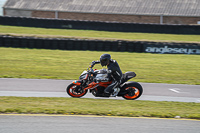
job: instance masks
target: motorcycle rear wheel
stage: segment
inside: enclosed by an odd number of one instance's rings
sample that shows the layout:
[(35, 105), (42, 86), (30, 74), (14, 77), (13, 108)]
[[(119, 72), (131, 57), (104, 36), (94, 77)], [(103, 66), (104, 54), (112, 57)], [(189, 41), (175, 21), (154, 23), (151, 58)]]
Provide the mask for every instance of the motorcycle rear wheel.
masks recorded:
[(143, 90), (142, 86), (138, 83), (136, 82), (132, 82), (134, 83), (128, 84), (125, 86), (125, 90), (126, 90), (130, 91), (126, 94), (122, 96), (124, 99), (130, 100), (134, 100), (138, 98), (142, 95), (143, 91)]
[(66, 91), (68, 94), (69, 95), (72, 97), (79, 98), (83, 96), (87, 93), (88, 90), (85, 90), (83, 89), (79, 86), (75, 84), (71, 83), (66, 89)]

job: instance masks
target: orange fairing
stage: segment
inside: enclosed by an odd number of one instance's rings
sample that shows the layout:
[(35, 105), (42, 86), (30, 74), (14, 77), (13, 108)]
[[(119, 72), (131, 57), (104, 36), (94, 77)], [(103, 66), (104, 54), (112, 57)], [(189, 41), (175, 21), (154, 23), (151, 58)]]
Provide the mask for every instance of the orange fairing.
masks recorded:
[(88, 85), (89, 86), (84, 89), (92, 89), (97, 87), (95, 86), (101, 86), (106, 88), (106, 87), (112, 83), (112, 81), (108, 82), (97, 82), (99, 83), (93, 82)]
[(88, 87), (85, 88), (85, 90), (88, 89), (90, 89), (96, 86), (97, 86), (98, 83), (93, 82), (89, 84)]
[(112, 81), (108, 81), (110, 82), (101, 82), (100, 81), (99, 86), (106, 87), (112, 83)]
[(74, 83), (73, 84), (77, 85), (81, 85), (82, 81), (80, 80), (76, 80), (72, 82)]

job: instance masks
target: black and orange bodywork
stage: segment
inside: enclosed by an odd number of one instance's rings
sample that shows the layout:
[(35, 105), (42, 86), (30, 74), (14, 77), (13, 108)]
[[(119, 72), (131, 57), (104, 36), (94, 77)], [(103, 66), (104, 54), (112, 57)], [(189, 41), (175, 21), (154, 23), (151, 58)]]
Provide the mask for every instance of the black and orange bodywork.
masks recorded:
[[(112, 82), (113, 81), (105, 80), (98, 80), (97, 81), (96, 76), (98, 74), (93, 71), (88, 71), (83, 73), (82, 73), (78, 80), (73, 81), (67, 88), (66, 90), (69, 95), (73, 97), (79, 98), (83, 96), (90, 90), (90, 94), (91, 93), (96, 97), (106, 97), (106, 95), (104, 95), (104, 89), (108, 87)], [(127, 82), (130, 79), (136, 76), (137, 75), (133, 72), (125, 72), (127, 73), (123, 74), (122, 81), (119, 87), (120, 89), (120, 90), (117, 95), (129, 100), (134, 100), (138, 98), (142, 95), (143, 89), (141, 85), (139, 83), (131, 81)], [(93, 70), (92, 67), (91, 70)]]
[(76, 80), (72, 82), (73, 84), (77, 85), (81, 85), (82, 81), (83, 80)]
[[(105, 88), (111, 84), (112, 82), (113, 81), (109, 81), (107, 82), (92, 82), (89, 84), (88, 85), (85, 89), (84, 87), (84, 90), (93, 89), (97, 87), (95, 86), (100, 86)], [(80, 86), (81, 85), (83, 81), (81, 80), (76, 80), (72, 82), (74, 84)]]

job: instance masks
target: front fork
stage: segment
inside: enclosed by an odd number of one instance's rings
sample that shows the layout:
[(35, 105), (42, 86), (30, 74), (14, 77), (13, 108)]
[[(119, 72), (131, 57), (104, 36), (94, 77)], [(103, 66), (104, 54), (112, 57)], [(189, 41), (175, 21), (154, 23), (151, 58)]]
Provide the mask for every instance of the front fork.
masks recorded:
[(76, 80), (72, 82), (74, 85), (77, 85), (76, 89), (75, 87), (75, 92), (81, 92), (83, 90), (82, 87), (82, 80)]
[(72, 82), (74, 84), (81, 87), (78, 87), (85, 90), (89, 89), (88, 88), (86, 84), (86, 82), (88, 81), (84, 80), (76, 80)]

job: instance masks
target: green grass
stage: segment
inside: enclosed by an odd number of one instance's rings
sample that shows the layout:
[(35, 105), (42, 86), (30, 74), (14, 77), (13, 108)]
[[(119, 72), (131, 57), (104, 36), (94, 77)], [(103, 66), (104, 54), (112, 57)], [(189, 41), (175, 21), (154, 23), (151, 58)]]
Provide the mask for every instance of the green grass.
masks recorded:
[(124, 100), (90, 99), (80, 98), (82, 99), (74, 98), (39, 98), (27, 97), (29, 98), (21, 97), (0, 97), (0, 113), (9, 113), (32, 114), (56, 114), (73, 115), (71, 114), (80, 115), (89, 115), (112, 116), (116, 116), (139, 117), (150, 117), (169, 118), (173, 118), (176, 116), (181, 116), (181, 118), (200, 119), (200, 103), (192, 103), (170, 102), (164, 102), (142, 101), (132, 101)]
[[(101, 54), (106, 53), (111, 54), (112, 58), (117, 60), (123, 72), (130, 71), (136, 72), (137, 76), (132, 80), (139, 82), (160, 83), (183, 84), (189, 84), (200, 85), (200, 68), (200, 55), (169, 54), (160, 54), (140, 53), (118, 52), (77, 51), (48, 50), (29, 49), (7, 48), (0, 48), (0, 78), (18, 78), (57, 79), (78, 79), (83, 70), (84, 70), (89, 66), (89, 62), (94, 60), (98, 60)], [(96, 65), (95, 68), (99, 69), (102, 68), (100, 65)]]
[[(146, 117), (174, 118), (176, 116), (181, 116), (181, 118), (200, 119), (200, 103), (163, 102), (143, 101), (114, 100), (86, 99), (64, 98), (46, 98), (4, 97), (0, 97), (0, 113), (11, 113), (34, 114), (63, 114), (65, 115), (74, 114), (110, 116)], [(86, 69), (91, 61), (99, 59), (99, 56), (105, 52), (89, 51), (73, 51), (51, 50), (24, 49), (8, 48), (0, 48), (0, 78), (21, 78), (66, 79), (77, 79), (82, 71)], [(117, 60), (123, 72), (130, 71), (134, 71), (138, 74), (134, 80), (138, 82), (165, 83), (192, 84), (200, 85), (200, 72), (199, 68), (200, 64), (200, 55), (178, 55), (141, 53), (117, 52), (106, 52), (111, 54), (112, 58)], [(7, 26), (0, 26), (0, 34), (6, 35), (52, 37), (79, 38), (113, 40), (142, 40), (148, 41), (189, 42), (200, 42), (200, 35), (184, 35), (162, 34), (136, 33), (111, 32), (97, 31), (74, 30), (60, 29), (50, 29), (25, 27)], [(100, 69), (100, 64), (94, 67)]]
[(144, 33), (137, 33), (117, 32), (98, 31), (88, 30), (80, 30), (60, 29), (52, 29), (38, 28), (24, 27), (10, 26), (6, 26), (0, 25), (0, 34), (17, 35), (22, 36), (31, 36), (50, 37), (58, 37), (77, 38), (97, 39), (110, 40), (131, 40), (150, 41), (157, 41), (176, 42), (200, 42), (200, 35), (186, 35), (168, 34), (164, 34)]

